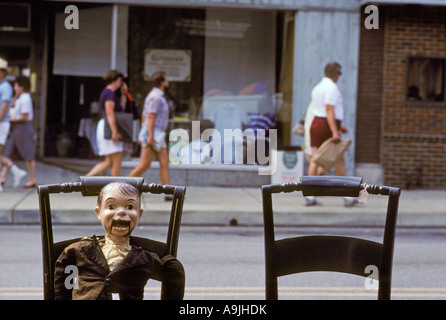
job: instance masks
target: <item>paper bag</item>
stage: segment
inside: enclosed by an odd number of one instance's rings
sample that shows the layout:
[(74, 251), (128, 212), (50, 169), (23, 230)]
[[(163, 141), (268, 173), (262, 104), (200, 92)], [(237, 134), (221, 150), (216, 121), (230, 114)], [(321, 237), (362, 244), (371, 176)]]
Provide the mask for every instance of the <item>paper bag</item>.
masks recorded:
[(332, 167), (338, 162), (346, 150), (347, 150), (351, 143), (351, 140), (347, 139), (342, 139), (337, 143), (332, 142), (332, 138), (328, 138), (319, 148), (313, 158), (316, 164), (324, 168), (325, 171), (327, 172), (331, 171)]

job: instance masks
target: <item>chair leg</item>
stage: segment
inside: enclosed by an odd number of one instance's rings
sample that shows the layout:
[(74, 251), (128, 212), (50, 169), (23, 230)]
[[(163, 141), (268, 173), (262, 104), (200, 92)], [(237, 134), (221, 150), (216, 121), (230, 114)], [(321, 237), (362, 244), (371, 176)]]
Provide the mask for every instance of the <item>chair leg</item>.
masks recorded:
[(54, 300), (54, 295), (53, 270), (52, 263), (53, 263), (52, 252), (53, 241), (52, 228), (51, 213), (49, 197), (49, 191), (48, 186), (39, 186), (37, 189), (39, 197), (39, 202), (41, 218), (42, 242), (42, 260), (44, 269), (43, 273), (44, 291), (44, 300)]
[(268, 278), (267, 276), (265, 292), (266, 292), (266, 300), (278, 300), (278, 286), (277, 279), (276, 277), (272, 278)]

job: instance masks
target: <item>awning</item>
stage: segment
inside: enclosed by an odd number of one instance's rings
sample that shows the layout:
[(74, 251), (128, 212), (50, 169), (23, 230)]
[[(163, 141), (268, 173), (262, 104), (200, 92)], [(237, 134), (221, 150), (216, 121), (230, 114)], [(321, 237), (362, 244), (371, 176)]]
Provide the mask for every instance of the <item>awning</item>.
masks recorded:
[(79, 29), (67, 29), (64, 24), (69, 15), (63, 12), (56, 14), (55, 21), (55, 36), (53, 73), (57, 75), (88, 76), (93, 76), (102, 77), (105, 73), (111, 69), (117, 69), (126, 75), (127, 71), (127, 32), (128, 10), (128, 6), (110, 5), (95, 8), (83, 9), (79, 9)]
[(362, 5), (371, 4), (378, 4), (376, 5), (383, 4), (402, 5), (406, 5), (410, 4), (414, 5), (418, 5), (439, 6), (445, 6), (446, 4), (446, 0), (379, 0), (373, 1), (365, 0), (361, 0), (361, 7)]

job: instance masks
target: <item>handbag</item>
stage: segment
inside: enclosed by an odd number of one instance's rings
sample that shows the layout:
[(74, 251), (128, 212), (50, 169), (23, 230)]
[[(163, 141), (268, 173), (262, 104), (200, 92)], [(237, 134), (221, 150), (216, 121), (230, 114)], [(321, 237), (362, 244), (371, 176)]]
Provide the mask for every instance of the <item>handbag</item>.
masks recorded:
[[(118, 112), (114, 114), (117, 128), (118, 132), (121, 137), (120, 141), (127, 142), (133, 142), (133, 115), (130, 113)], [(111, 129), (107, 118), (105, 118), (104, 135), (104, 139), (112, 139), (112, 134)]]
[(305, 127), (304, 120), (300, 120), (300, 122), (295, 125), (292, 130), (292, 132), (300, 136), (305, 136)]
[(338, 162), (346, 150), (347, 150), (351, 143), (351, 140), (347, 139), (342, 139), (336, 143), (332, 141), (332, 138), (329, 138), (319, 147), (314, 156), (313, 161), (318, 165), (324, 168), (325, 171), (327, 172), (331, 171), (332, 167)]

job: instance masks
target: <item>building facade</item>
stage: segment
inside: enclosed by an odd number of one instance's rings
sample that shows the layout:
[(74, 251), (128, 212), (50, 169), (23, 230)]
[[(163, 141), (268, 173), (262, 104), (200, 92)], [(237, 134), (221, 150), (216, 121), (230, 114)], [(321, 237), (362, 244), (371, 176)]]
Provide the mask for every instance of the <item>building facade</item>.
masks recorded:
[(361, 26), (360, 61), (358, 95), (357, 125), (358, 129), (356, 137), (357, 144), (355, 160), (359, 163), (379, 163), (383, 170), (384, 179), (387, 184), (403, 187), (434, 188), (444, 188), (446, 183), (446, 103), (445, 99), (446, 25), (445, 18), (446, 10), (445, 6), (416, 5), (379, 5), (380, 20), (378, 30), (368, 30)]
[[(330, 1), (284, 0), (168, 0), (164, 1), (136, 0), (131, 1), (24, 1), (18, 2), (29, 9), (29, 25), (23, 29), (4, 26), (0, 32), (0, 55), (6, 56), (14, 68), (10, 78), (19, 73), (29, 74), (33, 82), (33, 95), (35, 106), (35, 126), (38, 136), (38, 153), (40, 157), (88, 158), (95, 154), (89, 142), (85, 119), (95, 119), (95, 103), (103, 86), (101, 76), (110, 69), (119, 69), (126, 75), (131, 93), (140, 107), (151, 86), (150, 75), (158, 68), (167, 69), (171, 83), (169, 93), (175, 109), (176, 120), (172, 120), (173, 126), (186, 126), (193, 120), (213, 119), (219, 106), (234, 104), (251, 114), (272, 113), (275, 117), (279, 145), (302, 145), (304, 139), (292, 133), (291, 129), (304, 115), (310, 100), (311, 89), (322, 78), (325, 63), (336, 60), (343, 66), (343, 73), (338, 85), (343, 96), (345, 114), (344, 123), (351, 132), (345, 137), (352, 139), (352, 145), (345, 155), (348, 175), (364, 175), (364, 180), (403, 187), (446, 188), (446, 138), (445, 71), (446, 47), (445, 1), (384, 1), (334, 0)], [(419, 100), (409, 97), (409, 87), (418, 86)], [(229, 128), (246, 128), (240, 122), (228, 124)]]

